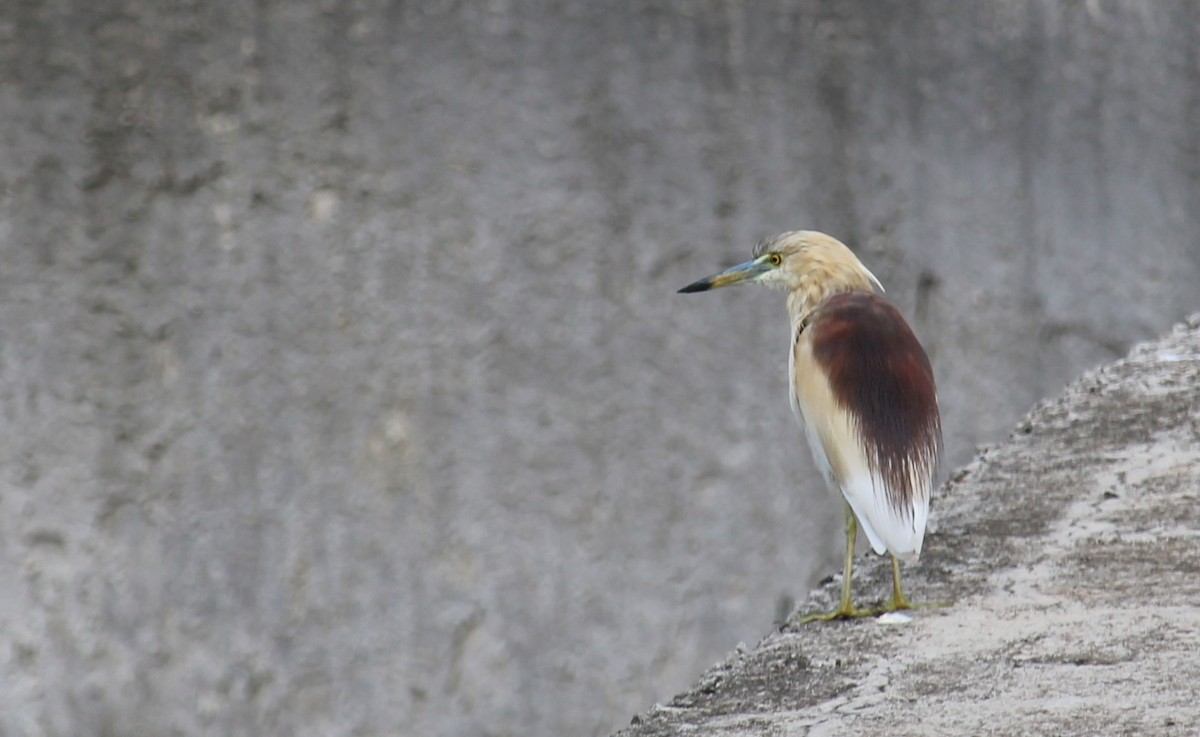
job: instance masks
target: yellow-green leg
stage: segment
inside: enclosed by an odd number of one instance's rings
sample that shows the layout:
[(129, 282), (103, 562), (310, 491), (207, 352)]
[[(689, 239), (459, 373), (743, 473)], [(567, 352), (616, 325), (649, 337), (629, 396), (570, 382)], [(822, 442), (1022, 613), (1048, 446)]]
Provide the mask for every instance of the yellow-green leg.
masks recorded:
[(892, 555), (893, 593), (890, 602), (881, 608), (877, 613), (890, 612), (918, 608), (941, 607), (949, 606), (953, 603), (948, 601), (938, 602), (925, 602), (915, 603), (908, 600), (903, 591), (900, 579), (899, 562), (895, 555)]
[(903, 591), (900, 579), (899, 561), (895, 555), (891, 555), (893, 582), (893, 593), (891, 601), (888, 605), (884, 607), (884, 611), (896, 611), (910, 609), (913, 607), (912, 603), (908, 600)]
[(852, 602), (851, 591), (853, 562), (857, 537), (857, 521), (849, 504), (844, 504), (846, 547), (844, 562), (842, 595), (839, 607), (831, 612), (819, 613), (806, 616), (800, 620), (799, 624), (804, 624), (814, 621), (828, 621), (869, 616), (873, 616), (878, 613), (873, 610), (854, 609)]

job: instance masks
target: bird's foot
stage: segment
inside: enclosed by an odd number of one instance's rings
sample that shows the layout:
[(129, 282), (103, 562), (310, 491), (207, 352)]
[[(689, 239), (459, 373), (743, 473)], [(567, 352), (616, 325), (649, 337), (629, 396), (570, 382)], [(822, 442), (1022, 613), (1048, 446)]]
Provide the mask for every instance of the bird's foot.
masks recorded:
[(801, 618), (796, 624), (802, 625), (817, 621), (825, 622), (839, 620), (860, 618), (876, 616), (880, 612), (873, 609), (857, 609), (850, 605), (843, 605), (837, 609), (827, 612), (821, 612), (807, 615)]
[(890, 612), (894, 612), (917, 609), (939, 608), (952, 606), (954, 602), (947, 601), (913, 602), (901, 594), (900, 596), (893, 596), (889, 602), (875, 609), (871, 610), (872, 614), (877, 615)]
[(898, 599), (894, 598), (885, 604), (875, 607), (863, 609), (859, 609), (852, 606), (843, 606), (828, 612), (820, 612), (806, 615), (797, 621), (796, 625), (803, 625), (818, 621), (824, 622), (871, 617), (877, 617), (887, 613), (918, 609), (939, 608), (952, 606), (954, 602), (948, 601), (913, 602), (904, 597)]

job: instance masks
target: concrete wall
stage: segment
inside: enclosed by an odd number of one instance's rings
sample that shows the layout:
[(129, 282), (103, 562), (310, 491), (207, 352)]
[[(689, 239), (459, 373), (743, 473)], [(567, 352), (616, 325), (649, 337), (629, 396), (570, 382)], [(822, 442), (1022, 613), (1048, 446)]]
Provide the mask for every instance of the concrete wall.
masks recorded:
[(821, 490), (786, 404), (786, 320), (779, 295), (744, 290), (687, 299), (673, 290), (744, 257), (760, 237), (799, 226), (827, 230), (857, 248), (928, 345), (941, 383), (950, 463), (957, 463), (1078, 372), (1159, 331), (1200, 303), (1200, 27), (1196, 2), (667, 2), (643, 4), (282, 1), (170, 3), (13, 0), (0, 8), (0, 590), (0, 733), (16, 735), (161, 734), (603, 734), (633, 712), (679, 689), (739, 640), (755, 640), (836, 558), (839, 508)]

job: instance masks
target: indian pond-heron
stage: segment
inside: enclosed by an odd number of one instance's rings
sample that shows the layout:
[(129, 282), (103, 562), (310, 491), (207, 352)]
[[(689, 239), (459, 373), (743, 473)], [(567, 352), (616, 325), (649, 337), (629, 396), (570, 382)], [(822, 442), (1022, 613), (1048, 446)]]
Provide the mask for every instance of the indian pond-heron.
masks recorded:
[[(789, 358), (791, 406), (806, 432), (816, 463), (831, 489), (840, 493), (844, 501), (846, 544), (841, 604), (832, 612), (807, 617), (804, 621), (847, 618), (911, 608), (900, 583), (899, 559), (914, 560), (920, 555), (927, 520), (932, 486), (941, 449), (941, 423), (933, 372), (925, 351), (899, 311), (875, 292), (884, 287), (845, 244), (827, 235), (812, 231), (793, 231), (766, 239), (757, 246), (753, 259), (681, 288), (680, 293), (698, 292), (736, 284), (753, 283), (785, 289), (792, 331)], [(851, 578), (857, 531), (861, 527), (875, 553), (892, 555), (893, 595), (881, 609), (854, 609), (851, 597)]]

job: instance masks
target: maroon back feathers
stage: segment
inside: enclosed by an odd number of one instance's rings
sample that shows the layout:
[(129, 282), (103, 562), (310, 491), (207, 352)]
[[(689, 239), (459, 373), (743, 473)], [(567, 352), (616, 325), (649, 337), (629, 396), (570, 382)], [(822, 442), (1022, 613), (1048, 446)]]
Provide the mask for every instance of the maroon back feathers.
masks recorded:
[(872, 469), (886, 483), (889, 502), (899, 511), (906, 509), (914, 494), (928, 491), (915, 486), (931, 483), (941, 446), (941, 428), (933, 372), (926, 353), (897, 309), (875, 294), (850, 292), (833, 295), (816, 309), (809, 320), (814, 357), (827, 374), (835, 400), (852, 415), (862, 437)]

